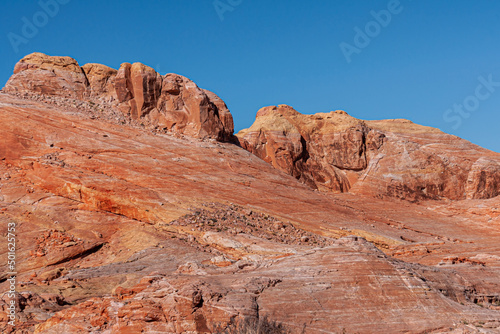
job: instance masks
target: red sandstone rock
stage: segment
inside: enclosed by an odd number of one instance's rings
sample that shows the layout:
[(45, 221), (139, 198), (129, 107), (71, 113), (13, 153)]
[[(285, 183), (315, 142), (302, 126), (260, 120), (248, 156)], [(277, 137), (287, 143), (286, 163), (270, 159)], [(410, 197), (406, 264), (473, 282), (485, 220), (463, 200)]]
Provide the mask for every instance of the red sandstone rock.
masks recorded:
[(242, 146), (271, 164), (314, 188), (337, 192), (351, 192), (375, 196), (388, 196), (411, 200), (447, 198), (451, 199), (478, 198), (489, 198), (497, 196), (500, 192), (500, 154), (483, 149), (466, 141), (432, 128), (417, 125), (407, 120), (363, 121), (354, 118), (341, 111), (311, 115), (302, 115), (289, 106), (282, 105), (275, 107), (267, 107), (260, 110), (252, 127), (241, 131), (238, 135)]
[(492, 198), (500, 195), (500, 161), (481, 157), (477, 160), (473, 164), (468, 175), (466, 187), (466, 195), (468, 199)]
[(116, 80), (117, 70), (111, 68), (104, 65), (98, 64), (89, 64), (82, 65), (82, 70), (83, 70), (89, 82), (90, 96), (111, 99), (115, 96), (114, 93), (115, 88), (113, 84)]
[(118, 71), (99, 64), (86, 64), (81, 68), (74, 59), (67, 57), (51, 57), (37, 52), (23, 58), (15, 67), (14, 74), (9, 80), (4, 89), (5, 92), (31, 95), (36, 94), (69, 98), (87, 102), (97, 109), (110, 108), (120, 112), (129, 120), (164, 131), (170, 131), (198, 138), (212, 138), (222, 141), (231, 141), (234, 128), (232, 117), (224, 102), (213, 93), (199, 88), (191, 80), (176, 74), (161, 75), (151, 68), (140, 63), (123, 63)]
[(209, 98), (210, 102), (214, 104), (218, 112), (218, 116), (222, 123), (223, 127), (222, 133), (221, 135), (224, 141), (232, 141), (233, 137), (234, 127), (233, 118), (228, 108), (223, 100), (218, 96), (212, 92), (207, 90), (203, 89), (203, 91), (207, 96)]
[(49, 57), (41, 53), (34, 53), (25, 57), (18, 62), (14, 69), (14, 74), (7, 83), (4, 90), (8, 92), (15, 92), (22, 93), (26, 92), (57, 96), (69, 97), (76, 99), (82, 99), (87, 93), (88, 81), (83, 71), (75, 60), (69, 57)]
[[(108, 119), (119, 115), (118, 102), (127, 115), (135, 98), (130, 65), (116, 72), (93, 64), (83, 67), (91, 100), (83, 101), (58, 97), (18, 96), (0, 92), (0, 234), (7, 234), (7, 222), (15, 222), (18, 239), (17, 262), (19, 301), (17, 332), (58, 333), (84, 333), (100, 331), (114, 333), (158, 332), (173, 333), (208, 333), (234, 319), (265, 317), (284, 323), (294, 333), (306, 332), (391, 333), (456, 332), (478, 328), (494, 332), (500, 330), (500, 196), (495, 196), (496, 155), (451, 136), (404, 121), (362, 122), (340, 112), (305, 117), (287, 107), (268, 108), (259, 114), (262, 132), (249, 131), (241, 142), (273, 164), (276, 168), (235, 145), (164, 134)], [(197, 96), (205, 103), (187, 102), (192, 107), (209, 105), (199, 113), (216, 109), (225, 130), (229, 123), (224, 102), (178, 75), (163, 76), (159, 100), (176, 108), (182, 118), (185, 101)], [(412, 188), (426, 183), (447, 185), (436, 191), (437, 200), (425, 200), (431, 196), (416, 195)], [(14, 330), (6, 325), (8, 300), (4, 295), (0, 301), (0, 331), (10, 334)], [(7, 252), (0, 249), (0, 291), (7, 291), (6, 272)], [(318, 192), (297, 181), (296, 176), (323, 189), (350, 189), (347, 193)], [(389, 193), (385, 180), (397, 179), (392, 197), (376, 198), (375, 194)], [(138, 76), (156, 82), (152, 73), (139, 65)], [(149, 110), (148, 100), (137, 100), (138, 112)], [(418, 204), (393, 197), (420, 198)], [(94, 110), (86, 104), (96, 100), (101, 109)], [(452, 202), (442, 196), (463, 198)], [(331, 183), (324, 187), (319, 175)], [(146, 122), (154, 109), (140, 119)], [(262, 146), (252, 146), (257, 139)], [(174, 110), (170, 106), (158, 110)]]

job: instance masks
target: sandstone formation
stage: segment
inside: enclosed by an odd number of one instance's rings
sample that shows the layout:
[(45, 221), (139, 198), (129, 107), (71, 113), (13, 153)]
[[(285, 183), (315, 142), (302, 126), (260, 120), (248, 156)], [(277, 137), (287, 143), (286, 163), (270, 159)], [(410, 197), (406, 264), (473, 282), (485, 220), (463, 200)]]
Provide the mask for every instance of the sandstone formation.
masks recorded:
[(500, 194), (500, 154), (486, 150), (454, 136), (443, 133), (436, 129), (418, 125), (406, 120), (364, 121), (353, 118), (343, 111), (336, 111), (311, 115), (303, 115), (286, 105), (264, 107), (258, 111), (255, 123), (248, 129), (242, 130), (237, 134), (242, 147), (253, 153), (274, 166), (315, 189), (337, 192), (350, 192), (381, 197), (388, 196), (414, 201), (425, 199), (439, 199), (446, 198), (454, 200), (469, 198), (491, 198)]
[(62, 97), (87, 102), (99, 109), (108, 108), (120, 111), (128, 121), (163, 131), (169, 131), (198, 138), (212, 138), (222, 141), (231, 141), (234, 127), (231, 114), (220, 98), (213, 93), (199, 88), (191, 80), (176, 74), (161, 75), (151, 68), (140, 63), (123, 63), (118, 71), (99, 64), (86, 64), (81, 68), (73, 58), (48, 56), (41, 53), (33, 53), (21, 59), (15, 67), (14, 74), (9, 80), (3, 91), (25, 95), (41, 94), (45, 96)]
[(14, 74), (5, 86), (4, 91), (36, 93), (47, 95), (67, 97), (77, 99), (82, 99), (86, 94), (87, 88), (89, 84), (83, 71), (75, 60), (69, 57), (49, 57), (40, 53), (33, 53), (23, 58), (15, 65)]
[[(223, 101), (178, 75), (159, 76), (142, 65), (123, 65), (118, 71), (96, 64), (84, 65), (83, 98), (78, 97), (73, 74), (44, 77), (44, 61), (38, 65), (16, 73), (0, 96), (0, 234), (6, 236), (8, 223), (16, 222), (17, 319), (15, 328), (7, 324), (9, 296), (0, 297), (0, 332), (5, 333), (218, 333), (232, 322), (267, 317), (282, 324), (293, 333), (497, 333), (500, 329), (500, 197), (498, 193), (498, 155), (436, 130), (403, 121), (360, 121), (342, 112), (304, 116), (286, 106), (263, 108), (252, 128), (240, 134), (240, 142), (253, 154), (232, 143), (203, 140), (203, 132), (228, 138), (233, 121)], [(0, 291), (8, 290), (7, 247), (0, 248)], [(152, 122), (169, 122), (182, 117), (184, 137), (171, 126), (167, 132), (156, 129)], [(79, 74), (77, 65), (60, 66), (71, 60), (50, 58), (57, 66)], [(190, 123), (191, 112), (207, 115), (218, 116)], [(45, 92), (55, 85), (69, 85), (73, 90)], [(41, 78), (28, 86), (18, 75)], [(141, 127), (131, 121), (133, 115), (149, 126)]]
[(487, 198), (491, 198), (500, 195), (500, 161), (491, 159), (484, 158), (482, 157), (474, 162), (468, 175), (466, 187), (466, 195), (468, 199)]

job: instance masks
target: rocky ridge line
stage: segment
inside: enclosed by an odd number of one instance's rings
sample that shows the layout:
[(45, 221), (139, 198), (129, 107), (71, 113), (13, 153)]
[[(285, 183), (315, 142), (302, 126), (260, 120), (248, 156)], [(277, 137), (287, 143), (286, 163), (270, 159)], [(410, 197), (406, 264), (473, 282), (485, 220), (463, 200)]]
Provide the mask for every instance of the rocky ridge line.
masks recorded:
[[(86, 109), (110, 112), (112, 109), (114, 115), (108, 119), (122, 122), (134, 122), (146, 127), (165, 132), (169, 131), (197, 138), (211, 138), (221, 141), (231, 141), (234, 128), (232, 116), (224, 102), (216, 94), (198, 87), (194, 82), (183, 76), (170, 73), (163, 76), (150, 67), (140, 63), (123, 63), (118, 71), (102, 64), (87, 64), (81, 67), (74, 58), (50, 56), (40, 53), (34, 53), (24, 57), (15, 66), (14, 73), (5, 85), (3, 92), (24, 96), (42, 96), (45, 101), (47, 96), (58, 98), (60, 104), (66, 104), (72, 100), (81, 101), (89, 105)], [(79, 106), (85, 106), (80, 103), (75, 102)]]
[(447, 199), (457, 200), (464, 199), (488, 199), (500, 195), (500, 154), (487, 150), (455, 136), (446, 134), (437, 129), (418, 125), (403, 119), (377, 121), (363, 121), (350, 116), (345, 112), (340, 110), (312, 115), (303, 115), (286, 105), (263, 107), (257, 114), (255, 122), (250, 128), (242, 130), (236, 135), (242, 147), (283, 171), (315, 189), (334, 192), (349, 192), (382, 198), (387, 196), (399, 198), (411, 201)]

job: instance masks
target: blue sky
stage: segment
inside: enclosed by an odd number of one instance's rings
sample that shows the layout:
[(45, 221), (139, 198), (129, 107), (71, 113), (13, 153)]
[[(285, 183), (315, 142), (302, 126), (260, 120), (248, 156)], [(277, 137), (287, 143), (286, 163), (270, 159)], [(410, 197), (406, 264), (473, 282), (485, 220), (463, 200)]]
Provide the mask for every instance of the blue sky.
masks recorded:
[[(52, 55), (66, 55), (77, 59), (80, 65), (95, 61), (118, 69), (121, 63), (139, 61), (153, 67), (162, 74), (171, 72), (185, 75), (202, 87), (213, 91), (224, 99), (234, 116), (236, 131), (253, 124), (257, 110), (266, 105), (288, 104), (304, 114), (341, 109), (358, 118), (369, 119), (404, 118), (454, 134), (500, 153), (500, 2), (493, 0), (476, 1), (454, 0), (445, 1), (415, 0), (337, 0), (309, 1), (280, 0), (203, 0), (128, 1), (62, 0), (19, 1), (3, 1), (0, 25), (0, 87), (7, 81), (16, 62), (25, 55), (37, 51)], [(23, 30), (25, 23), (38, 24), (37, 32)], [(53, 6), (44, 6), (55, 1), (59, 1), (57, 14)]]

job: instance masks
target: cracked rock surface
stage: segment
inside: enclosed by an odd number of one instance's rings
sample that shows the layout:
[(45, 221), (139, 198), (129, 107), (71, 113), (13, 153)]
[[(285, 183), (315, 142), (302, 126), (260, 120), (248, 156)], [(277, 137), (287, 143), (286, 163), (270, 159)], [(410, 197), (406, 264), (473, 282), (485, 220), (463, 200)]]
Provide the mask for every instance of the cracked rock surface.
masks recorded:
[[(341, 112), (307, 118), (284, 106), (258, 113), (259, 131), (251, 130), (239, 138), (248, 141), (241, 146), (193, 133), (167, 131), (134, 123), (133, 115), (153, 115), (158, 103), (181, 105), (161, 94), (182, 94), (184, 81), (158, 75), (138, 65), (115, 70), (93, 64), (81, 67), (70, 59), (35, 59), (18, 66), (16, 74), (39, 76), (50, 70), (56, 75), (21, 85), (22, 76), (13, 77), (12, 88), (0, 93), (0, 233), (6, 237), (8, 223), (16, 222), (18, 322), (15, 329), (7, 325), (7, 297), (0, 297), (0, 332), (10, 333), (213, 333), (233, 320), (266, 317), (284, 324), (292, 333), (496, 333), (500, 328), (500, 196), (496, 196), (496, 154), (407, 122), (360, 122)], [(117, 78), (122, 78), (121, 107), (111, 98), (94, 109), (90, 102), (97, 96), (114, 96)], [(0, 290), (7, 291), (7, 247), (0, 248)], [(390, 195), (381, 185), (391, 172), (396, 182)], [(136, 79), (139, 72), (145, 83), (140, 93), (126, 82)], [(332, 176), (331, 191), (315, 191)], [(432, 188), (441, 167), (445, 172), (439, 180), (443, 187)], [(159, 98), (146, 98), (144, 92), (157, 92), (162, 81)], [(422, 188), (416, 194), (412, 187), (427, 182), (427, 196)], [(53, 90), (36, 91), (35, 87), (58, 84)], [(209, 94), (205, 94), (220, 111), (222, 104)], [(136, 109), (128, 114), (131, 101), (134, 95)], [(327, 161), (331, 169), (320, 167)]]

